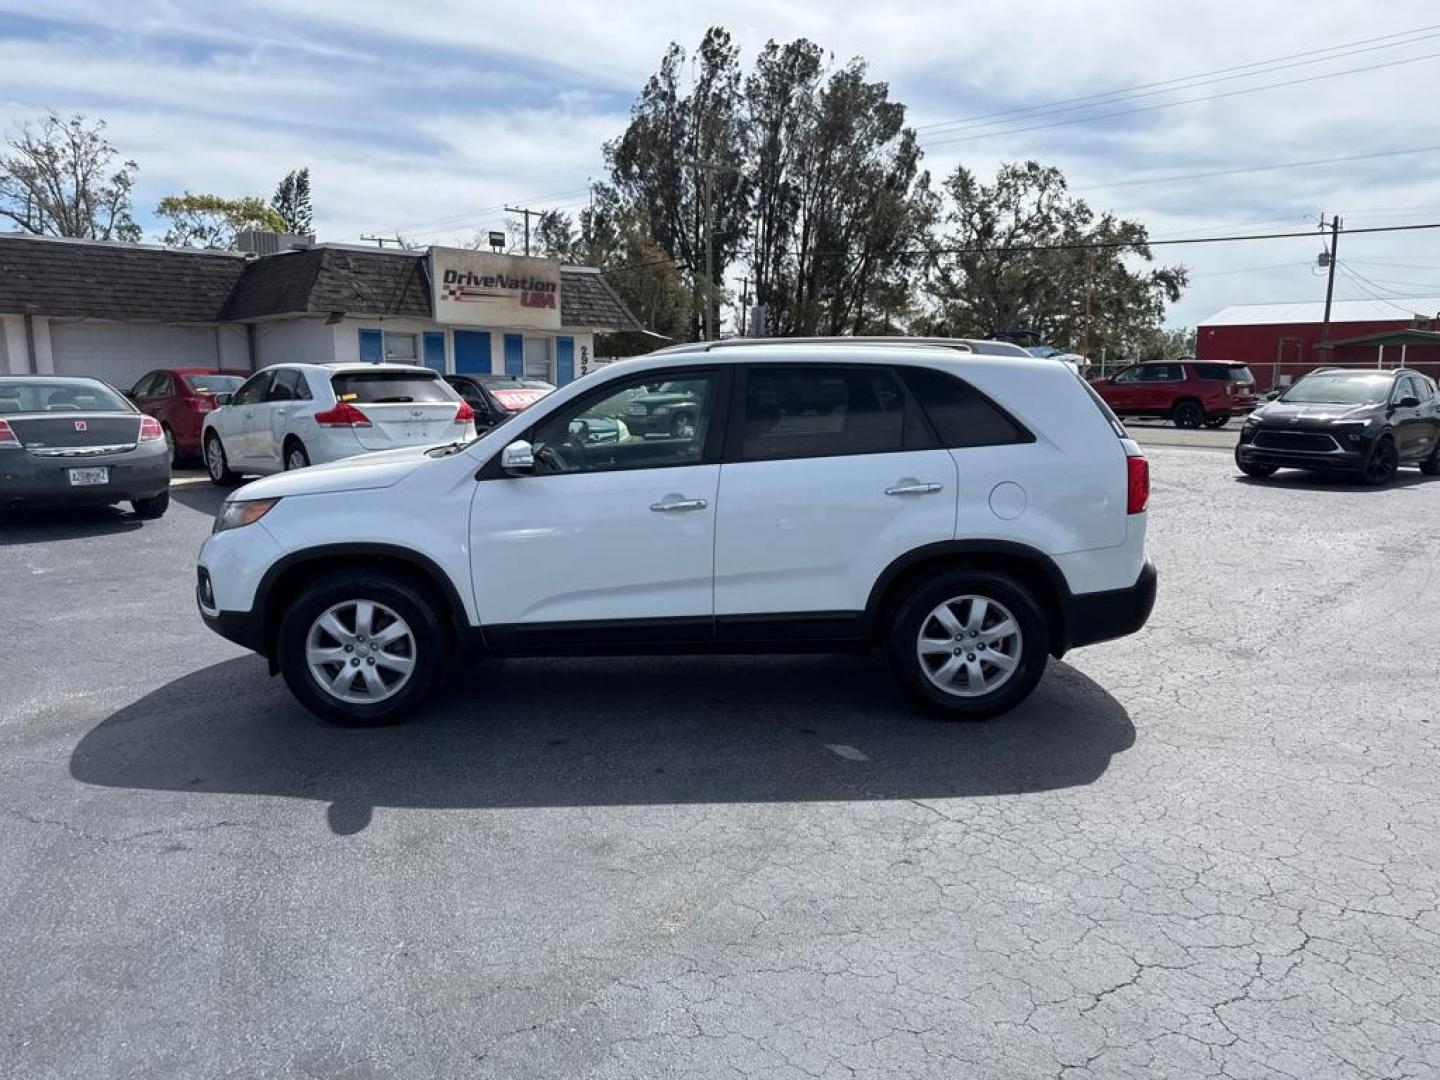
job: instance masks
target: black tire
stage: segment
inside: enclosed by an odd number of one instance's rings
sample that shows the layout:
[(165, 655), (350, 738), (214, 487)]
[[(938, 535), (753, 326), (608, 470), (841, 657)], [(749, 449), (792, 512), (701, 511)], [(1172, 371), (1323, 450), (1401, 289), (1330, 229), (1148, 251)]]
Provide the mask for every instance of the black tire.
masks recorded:
[(162, 431), (170, 453), (170, 460), (172, 469), (177, 469), (183, 464), (184, 456), (180, 451), (178, 443), (171, 428), (168, 424), (162, 426)]
[(155, 519), (164, 515), (168, 509), (170, 498), (168, 489), (155, 497), (132, 500), (131, 505), (135, 514), (142, 519)]
[(301, 468), (308, 467), (310, 463), (308, 452), (300, 440), (292, 437), (285, 443), (283, 462), (285, 471)]
[(1220, 414), (1220, 415), (1208, 417), (1204, 420), (1204, 426), (1208, 429), (1217, 430), (1223, 428), (1227, 425), (1231, 418), (1230, 414)]
[[(450, 646), (446, 629), (437, 612), (441, 607), (428, 591), (411, 578), (363, 568), (333, 572), (320, 578), (295, 597), (281, 617), (275, 645), (279, 667), (292, 693), (307, 709), (322, 719), (344, 726), (365, 727), (397, 722), (425, 700), (447, 666)], [(407, 623), (413, 637), (413, 668), (407, 681), (390, 698), (371, 704), (343, 701), (319, 684), (307, 661), (307, 640), (316, 619), (336, 605), (356, 601), (370, 601), (388, 607)]]
[(1399, 466), (1398, 450), (1391, 435), (1384, 435), (1377, 440), (1362, 466), (1360, 475), (1363, 482), (1372, 486), (1384, 486), (1395, 476)]
[(228, 459), (221, 440), (213, 431), (206, 438), (204, 445), (204, 454), (208, 473), (212, 482), (219, 486), (234, 486), (242, 478), (228, 467)]
[[(885, 632), (885, 645), (892, 669), (907, 695), (933, 713), (952, 720), (982, 720), (1007, 712), (1027, 698), (1043, 675), (1049, 652), (1050, 628), (1043, 610), (1029, 591), (1012, 577), (995, 571), (955, 569), (938, 573), (918, 583), (896, 605)], [(922, 632), (939, 628), (932, 620), (932, 612), (948, 600), (965, 596), (981, 597), (1008, 610), (1019, 628), (1018, 665), (995, 690), (971, 697), (945, 691), (932, 680), (918, 652)], [(978, 653), (967, 653), (967, 657), (986, 659)]]
[(682, 412), (673, 416), (671, 424), (671, 437), (682, 438), (693, 437), (696, 430), (694, 413)]
[(1277, 466), (1243, 462), (1240, 455), (1238, 446), (1235, 453), (1235, 463), (1238, 469), (1246, 476), (1257, 479), (1265, 479), (1271, 477), (1277, 470)]
[(1177, 428), (1188, 429), (1195, 429), (1200, 427), (1205, 419), (1203, 407), (1196, 400), (1189, 399), (1178, 402), (1172, 409), (1171, 418)]
[(1440, 475), (1440, 441), (1438, 441), (1429, 456), (1421, 462), (1420, 469), (1423, 474), (1429, 476), (1435, 476)]

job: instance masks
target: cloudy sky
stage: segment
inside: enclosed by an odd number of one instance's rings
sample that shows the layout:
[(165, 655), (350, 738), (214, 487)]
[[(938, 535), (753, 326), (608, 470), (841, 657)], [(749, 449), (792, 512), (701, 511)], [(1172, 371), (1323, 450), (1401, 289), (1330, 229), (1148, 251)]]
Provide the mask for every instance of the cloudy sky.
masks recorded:
[[(227, 4), (173, 0), (0, 0), (0, 130), (52, 108), (106, 118), (115, 145), (140, 163), (137, 203), (144, 226), (157, 199), (180, 190), (268, 194), (286, 170), (309, 164), (321, 240), (357, 242), (363, 233), (393, 233), (440, 244), (503, 225), (502, 204), (578, 208), (589, 178), (602, 176), (600, 145), (622, 129), (635, 94), (671, 39), (692, 46), (711, 23), (728, 27), (750, 57), (767, 38), (810, 37), (842, 59), (861, 54), (911, 112), (932, 172), (943, 175), (961, 161), (984, 173), (1002, 161), (1033, 158), (1060, 165), (1088, 201), (1147, 222), (1153, 238), (1306, 229), (1323, 210), (1359, 227), (1440, 221), (1440, 10), (1422, 0), (1275, 2), (1136, 0), (988, 3), (733, 0), (725, 4), (551, 0), (549, 4), (397, 3), (387, 0), (264, 0)], [(1160, 257), (1190, 266), (1194, 284), (1168, 321), (1187, 326), (1230, 303), (1319, 299), (1318, 240), (1159, 248)], [(1337, 296), (1383, 296), (1407, 311), (1405, 297), (1440, 295), (1439, 231), (1344, 238)]]

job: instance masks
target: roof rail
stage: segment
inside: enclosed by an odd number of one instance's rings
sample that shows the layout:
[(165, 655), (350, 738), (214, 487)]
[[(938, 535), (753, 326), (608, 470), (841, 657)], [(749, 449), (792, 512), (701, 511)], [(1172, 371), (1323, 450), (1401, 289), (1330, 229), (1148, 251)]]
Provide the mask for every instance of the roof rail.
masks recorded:
[(974, 354), (1025, 356), (1031, 355), (1024, 348), (1009, 342), (984, 339), (895, 336), (848, 336), (816, 337), (751, 338), (736, 337), (706, 342), (684, 343), (655, 351), (667, 354), (705, 352), (732, 347), (782, 347), (798, 345), (854, 346), (941, 347)]

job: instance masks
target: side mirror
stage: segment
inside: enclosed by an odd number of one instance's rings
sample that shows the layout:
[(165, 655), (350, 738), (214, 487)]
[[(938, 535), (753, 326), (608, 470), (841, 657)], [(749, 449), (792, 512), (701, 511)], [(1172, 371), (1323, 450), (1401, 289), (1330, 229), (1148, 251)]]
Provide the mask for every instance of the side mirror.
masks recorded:
[(527, 475), (533, 472), (535, 464), (533, 449), (529, 442), (522, 440), (518, 440), (509, 444), (501, 451), (501, 470), (510, 476), (518, 476)]
[(233, 392), (222, 392), (215, 395), (215, 403), (217, 407), (222, 407), (229, 404), (233, 396)]
[(1421, 403), (1419, 398), (1414, 396), (1407, 396), (1397, 401), (1397, 407), (1404, 408), (1413, 408), (1418, 407)]

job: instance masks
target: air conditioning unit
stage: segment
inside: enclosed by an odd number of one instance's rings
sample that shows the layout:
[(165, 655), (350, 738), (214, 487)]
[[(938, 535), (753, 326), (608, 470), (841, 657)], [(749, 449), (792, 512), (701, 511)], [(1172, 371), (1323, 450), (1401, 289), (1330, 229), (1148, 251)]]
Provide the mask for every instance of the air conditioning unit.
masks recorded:
[(295, 248), (303, 248), (313, 245), (315, 241), (314, 235), (303, 235), (260, 230), (247, 230), (236, 233), (235, 251), (257, 255), (269, 255)]

